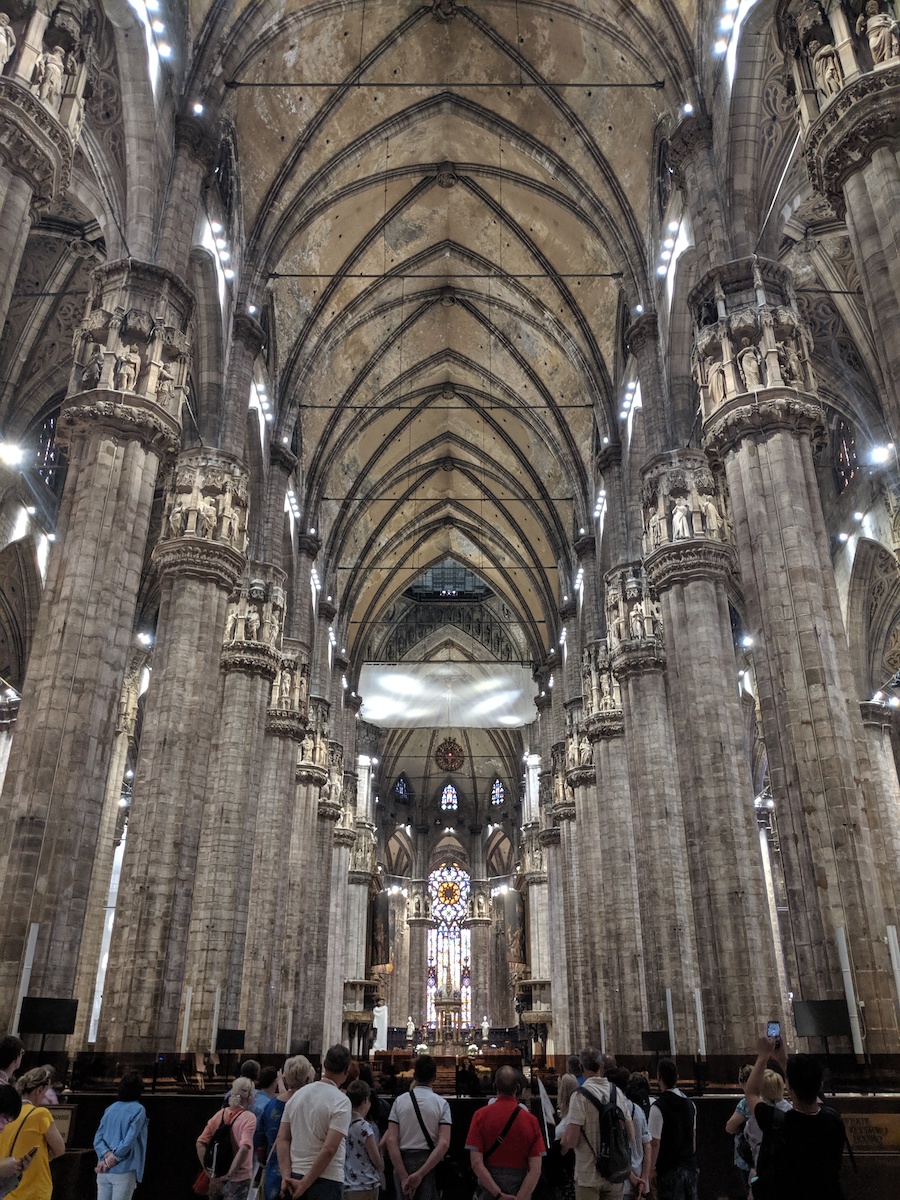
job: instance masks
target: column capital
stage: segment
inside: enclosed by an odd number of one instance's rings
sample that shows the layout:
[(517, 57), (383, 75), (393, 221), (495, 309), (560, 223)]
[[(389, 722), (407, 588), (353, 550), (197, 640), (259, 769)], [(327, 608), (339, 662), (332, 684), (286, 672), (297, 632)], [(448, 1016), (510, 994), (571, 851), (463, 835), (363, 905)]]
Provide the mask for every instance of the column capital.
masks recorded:
[(77, 403), (65, 400), (58, 422), (58, 438), (61, 443), (70, 445), (80, 437), (89, 437), (95, 434), (119, 441), (137, 441), (147, 449), (156, 453), (162, 462), (168, 462), (178, 453), (181, 438), (179, 422), (162, 408), (156, 404), (128, 394), (107, 390), (95, 390), (81, 393), (76, 397)]
[[(272, 465), (281, 467), (289, 476), (296, 467), (298, 462), (297, 456), (291, 451), (289, 447), (280, 441), (273, 441), (270, 446), (269, 457)], [(309, 535), (300, 535), (302, 537)]]
[(660, 673), (665, 670), (666, 662), (665, 652), (659, 642), (649, 641), (626, 643), (617, 649), (612, 657), (612, 669), (618, 680), (646, 674)]
[(595, 458), (595, 462), (596, 468), (601, 474), (608, 471), (612, 467), (620, 465), (622, 457), (622, 450), (621, 443), (617, 442), (610, 442), (599, 450)]
[(657, 344), (659, 339), (658, 315), (655, 310), (647, 310), (629, 325), (625, 332), (625, 341), (629, 351), (638, 358), (648, 346)]
[(67, 189), (71, 175), (74, 156), (74, 143), (56, 115), (30, 90), (8, 77), (0, 76), (0, 161), (13, 174), (23, 179), (33, 193), (33, 203), (38, 207), (44, 207)]
[(232, 326), (234, 340), (244, 344), (254, 359), (259, 354), (265, 344), (265, 332), (259, 322), (248, 314), (238, 312), (233, 319)]
[(244, 560), (242, 555), (226, 544), (185, 537), (166, 540), (157, 544), (153, 551), (152, 560), (161, 578), (168, 574), (191, 577), (216, 583), (220, 587), (229, 592), (233, 589), (243, 570)]
[(573, 545), (577, 558), (581, 561), (595, 557), (596, 553), (596, 539), (593, 533), (580, 535), (575, 541)]
[(321, 548), (321, 541), (317, 536), (307, 533), (301, 533), (298, 537), (298, 553), (312, 559), (316, 558)]
[[(334, 842), (336, 846), (344, 848), (349, 848), (353, 847), (357, 840), (357, 830), (339, 825), (334, 829)], [(325, 819), (330, 819), (332, 818), (322, 811), (326, 802), (320, 802), (319, 807), (319, 815)]]
[(224, 647), (221, 658), (221, 668), (227, 672), (235, 671), (264, 678), (273, 682), (280, 667), (280, 653), (273, 647), (263, 642), (236, 640), (229, 643)]
[(186, 148), (208, 172), (213, 170), (218, 159), (219, 149), (218, 145), (205, 126), (191, 116), (180, 114), (175, 117), (175, 140), (177, 146)]
[[(339, 822), (343, 814), (343, 810), (340, 802), (328, 799), (318, 801), (317, 811), (318, 819), (326, 821)], [(353, 835), (353, 840), (355, 841), (355, 831), (351, 830), (344, 831)]]
[[(728, 524), (725, 515), (724, 482), (720, 474), (715, 476), (705, 451), (683, 448), (652, 457), (642, 469), (642, 505), (644, 513), (643, 547), (645, 555), (651, 556), (662, 547), (679, 545), (691, 539), (719, 545), (728, 537)], [(657, 584), (648, 571), (651, 584)]]
[(811, 126), (806, 136), (805, 153), (807, 168), (814, 187), (830, 199), (842, 218), (845, 208), (843, 187), (850, 177), (870, 162), (874, 151), (882, 146), (896, 147), (900, 134), (900, 61), (895, 60), (846, 84)]
[(319, 598), (317, 609), (317, 614), (318, 618), (329, 622), (333, 622), (337, 614), (337, 607), (329, 600)]
[(688, 163), (700, 152), (709, 152), (713, 143), (713, 130), (711, 116), (701, 113), (682, 119), (669, 137), (669, 163), (679, 187), (683, 187), (685, 169)]
[(295, 779), (297, 783), (322, 787), (328, 781), (328, 772), (325, 767), (306, 761), (302, 761), (296, 764), (295, 773)]
[(306, 725), (302, 714), (296, 710), (269, 708), (266, 713), (265, 726), (265, 734), (300, 742), (306, 731)]
[(363, 703), (363, 698), (359, 695), (355, 693), (350, 693), (344, 696), (344, 706), (357, 715), (360, 711)]
[(823, 407), (813, 395), (773, 388), (757, 393), (753, 401), (739, 400), (726, 405), (715, 413), (704, 425), (703, 434), (704, 447), (715, 457), (723, 459), (745, 440), (759, 441), (783, 432), (810, 439), (815, 446), (827, 439), (827, 421)]
[(559, 826), (550, 826), (540, 830), (538, 834), (538, 842), (542, 848), (559, 845), (561, 837)]
[(698, 539), (661, 547), (650, 554), (645, 561), (647, 575), (655, 589), (661, 592), (676, 584), (689, 582), (696, 579), (717, 579), (726, 580), (734, 572), (736, 565), (735, 551), (730, 544)]
[(896, 710), (881, 702), (875, 701), (860, 701), (860, 712), (864, 725), (869, 725), (888, 728), (892, 727), (895, 721), (895, 714)]
[(592, 744), (605, 739), (624, 735), (624, 721), (623, 710), (620, 708), (592, 714), (586, 718), (585, 727), (587, 735)]
[(567, 769), (565, 777), (566, 785), (573, 788), (582, 787), (596, 783), (596, 772), (593, 762), (589, 765), (581, 765)]

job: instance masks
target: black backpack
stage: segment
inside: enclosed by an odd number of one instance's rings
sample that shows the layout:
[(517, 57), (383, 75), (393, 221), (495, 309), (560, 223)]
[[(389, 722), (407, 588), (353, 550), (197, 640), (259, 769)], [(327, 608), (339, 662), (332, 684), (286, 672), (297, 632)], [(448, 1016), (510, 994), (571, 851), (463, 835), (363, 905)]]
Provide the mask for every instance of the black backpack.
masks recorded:
[(223, 1110), (220, 1122), (210, 1141), (207, 1145), (204, 1157), (204, 1167), (210, 1171), (215, 1178), (223, 1177), (228, 1171), (232, 1163), (235, 1153), (231, 1127), (235, 1118), (230, 1123), (225, 1121), (225, 1111)]
[(618, 1107), (616, 1086), (610, 1083), (610, 1100), (604, 1103), (583, 1086), (577, 1091), (590, 1101), (599, 1112), (600, 1145), (597, 1149), (593, 1147), (582, 1129), (582, 1134), (595, 1158), (597, 1171), (606, 1180), (613, 1183), (623, 1182), (631, 1174), (631, 1145), (624, 1112)]

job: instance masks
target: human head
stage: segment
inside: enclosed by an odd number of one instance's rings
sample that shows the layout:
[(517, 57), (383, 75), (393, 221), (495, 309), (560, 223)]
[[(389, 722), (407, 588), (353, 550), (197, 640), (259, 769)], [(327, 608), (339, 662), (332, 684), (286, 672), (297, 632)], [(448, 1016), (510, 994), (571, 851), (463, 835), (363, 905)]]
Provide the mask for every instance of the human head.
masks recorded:
[(254, 1088), (253, 1082), (247, 1076), (239, 1076), (234, 1081), (228, 1097), (228, 1105), (235, 1108), (242, 1107), (246, 1108), (252, 1100)]
[(598, 1051), (592, 1048), (584, 1048), (580, 1054), (580, 1065), (583, 1073), (588, 1074), (595, 1074), (602, 1071), (602, 1059)]
[(31, 1069), (16, 1081), (16, 1086), (21, 1096), (27, 1097), (38, 1106), (42, 1103), (44, 1096), (52, 1081), (52, 1070), (46, 1066), (42, 1066)]
[(371, 1090), (368, 1084), (361, 1079), (358, 1078), (347, 1085), (346, 1092), (348, 1098), (354, 1111), (368, 1111), (371, 1097)]
[(14, 1073), (20, 1065), (24, 1050), (24, 1046), (20, 1038), (8, 1035), (0, 1039), (0, 1069), (7, 1073)]
[(21, 1097), (15, 1086), (11, 1084), (0, 1085), (0, 1114), (10, 1120), (15, 1120), (19, 1115), (21, 1111)]
[(677, 1066), (673, 1060), (669, 1058), (661, 1058), (658, 1063), (657, 1072), (658, 1079), (665, 1089), (669, 1090), (677, 1086), (678, 1078)]
[(494, 1077), (494, 1083), (498, 1095), (511, 1096), (515, 1096), (519, 1090), (520, 1084), (520, 1078), (518, 1072), (511, 1066), (506, 1065), (498, 1068)]
[(609, 1054), (604, 1054), (602, 1057), (602, 1062), (603, 1074), (608, 1077), (610, 1072), (615, 1070), (618, 1065), (614, 1056)]
[(414, 1069), (414, 1079), (417, 1084), (430, 1085), (436, 1077), (437, 1069), (435, 1061), (433, 1057), (429, 1055), (421, 1055), (416, 1059)]
[(761, 1094), (764, 1100), (771, 1104), (776, 1104), (783, 1099), (785, 1088), (784, 1079), (780, 1073), (770, 1069), (766, 1069), (761, 1088)]
[(255, 1084), (259, 1077), (260, 1071), (260, 1063), (255, 1060), (247, 1060), (240, 1066), (239, 1077), (244, 1077), (250, 1080)]
[(277, 1082), (278, 1072), (275, 1067), (268, 1066), (261, 1069), (257, 1083), (257, 1087), (262, 1091), (268, 1090), (274, 1087)]
[(117, 1091), (119, 1100), (127, 1102), (138, 1100), (143, 1091), (143, 1081), (139, 1072), (132, 1070), (124, 1073), (119, 1082)]
[(810, 1055), (804, 1054), (795, 1054), (788, 1057), (787, 1070), (787, 1080), (794, 1096), (802, 1102), (811, 1104), (815, 1102), (821, 1089), (823, 1074), (822, 1066), (818, 1059)]
[(627, 1068), (621, 1068), (617, 1067), (607, 1072), (607, 1077), (616, 1087), (624, 1092), (630, 1083), (631, 1075)]
[(343, 1082), (349, 1071), (351, 1060), (351, 1055), (348, 1048), (340, 1044), (335, 1044), (327, 1050), (323, 1060), (323, 1074), (327, 1074), (333, 1080)]
[(283, 1070), (284, 1083), (289, 1090), (296, 1090), (313, 1081), (315, 1077), (315, 1071), (312, 1065), (304, 1055), (297, 1055), (290, 1058), (285, 1062)]
[(752, 1072), (753, 1066), (752, 1064), (745, 1064), (740, 1068), (739, 1075), (739, 1082), (742, 1086), (749, 1077)]
[(573, 1054), (566, 1057), (566, 1070), (568, 1074), (576, 1075), (580, 1074), (581, 1067), (580, 1059), (578, 1055)]

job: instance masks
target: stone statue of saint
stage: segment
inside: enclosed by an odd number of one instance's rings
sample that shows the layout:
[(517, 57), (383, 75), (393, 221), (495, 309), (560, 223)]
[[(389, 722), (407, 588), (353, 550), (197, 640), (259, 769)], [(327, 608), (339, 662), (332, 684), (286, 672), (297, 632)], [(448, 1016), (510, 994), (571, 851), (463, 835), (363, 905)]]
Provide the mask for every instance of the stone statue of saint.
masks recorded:
[(481, 1026), (482, 1038), (483, 1042), (487, 1043), (489, 1039), (490, 1026), (488, 1017), (484, 1016)]
[(715, 503), (712, 498), (706, 498), (701, 501), (701, 509), (705, 524), (705, 530), (707, 537), (718, 540), (721, 538), (721, 534), (722, 520)]
[(56, 46), (38, 56), (35, 67), (36, 81), (38, 85), (38, 94), (41, 100), (53, 107), (58, 106), (62, 94), (65, 74), (65, 57), (61, 47)]
[(170, 536), (177, 537), (182, 534), (184, 525), (184, 512), (185, 512), (183, 500), (180, 496), (176, 496), (169, 518)]
[(842, 72), (839, 59), (834, 46), (829, 44), (822, 46), (818, 41), (814, 40), (809, 43), (808, 50), (812, 66), (815, 85), (820, 96), (826, 99), (836, 94), (841, 90), (842, 82)]
[(117, 357), (115, 367), (115, 385), (117, 390), (133, 392), (141, 366), (141, 360), (135, 346), (124, 347), (123, 352)]
[(307, 731), (301, 743), (301, 762), (312, 762), (315, 746), (315, 741), (311, 732)]
[(81, 376), (81, 384), (86, 391), (99, 387), (103, 364), (103, 352), (101, 347), (93, 342), (91, 352)]
[(413, 1019), (410, 1014), (406, 1026), (406, 1036), (408, 1043), (414, 1039), (415, 1027)]
[(856, 31), (858, 35), (865, 32), (874, 64), (878, 65), (898, 56), (900, 52), (900, 40), (897, 22), (890, 16), (882, 12), (879, 0), (869, 0), (856, 22)]
[(567, 767), (571, 768), (577, 765), (578, 753), (577, 738), (571, 737), (567, 739), (566, 751), (567, 755)]
[(235, 638), (237, 619), (237, 611), (233, 609), (229, 612), (226, 623), (225, 640), (228, 643), (234, 642)]
[(761, 362), (759, 352), (755, 346), (750, 343), (749, 339), (745, 337), (742, 341), (742, 348), (737, 356), (737, 361), (745, 383), (745, 391), (757, 390), (762, 386), (761, 369)]
[(175, 387), (174, 384), (174, 377), (163, 364), (159, 369), (156, 395), (158, 403), (164, 407), (170, 407), (174, 398)]
[(631, 639), (642, 639), (644, 636), (644, 606), (639, 599), (632, 607), (629, 618), (630, 632)]
[(280, 700), (284, 706), (289, 706), (292, 697), (293, 683), (292, 672), (286, 668), (281, 672), (279, 685), (280, 691)]
[[(198, 535), (203, 538), (212, 538), (217, 524), (218, 512), (215, 500), (209, 498), (201, 501), (198, 518)], [(258, 613), (257, 615), (257, 626), (258, 624)]]
[(673, 540), (682, 540), (690, 538), (692, 534), (690, 520), (690, 509), (686, 501), (682, 498), (675, 502), (672, 512), (672, 532)]
[(16, 46), (17, 41), (7, 13), (0, 13), (0, 73), (4, 68), (11, 58)]
[(801, 384), (803, 380), (803, 370), (801, 361), (795, 348), (791, 345), (779, 342), (777, 349), (778, 358), (783, 380), (787, 384), (793, 383)]
[(650, 518), (648, 527), (650, 544), (653, 549), (657, 548), (663, 540), (662, 519), (658, 511), (654, 511)]
[(579, 766), (591, 766), (593, 762), (591, 745), (589, 740), (586, 736), (582, 736), (579, 746)]
[(724, 363), (707, 359), (708, 369), (707, 379), (710, 398), (713, 405), (717, 406), (725, 402), (726, 394), (726, 379)]
[(256, 640), (260, 626), (261, 620), (259, 612), (255, 607), (251, 607), (248, 611), (245, 620), (245, 640)]

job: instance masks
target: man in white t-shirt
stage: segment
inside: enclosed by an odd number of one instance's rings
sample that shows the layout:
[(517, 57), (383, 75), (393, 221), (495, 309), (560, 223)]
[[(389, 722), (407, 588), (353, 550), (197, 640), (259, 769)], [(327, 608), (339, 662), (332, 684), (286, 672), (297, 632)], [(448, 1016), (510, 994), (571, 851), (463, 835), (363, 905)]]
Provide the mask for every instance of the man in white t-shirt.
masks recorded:
[[(397, 1098), (391, 1110), (385, 1142), (394, 1167), (397, 1200), (415, 1196), (415, 1200), (438, 1200), (433, 1170), (445, 1156), (450, 1145), (451, 1117), (448, 1102), (433, 1092), (432, 1085), (437, 1073), (436, 1063), (430, 1055), (422, 1055), (415, 1060), (413, 1089)], [(416, 1112), (417, 1105), (422, 1124)]]
[(345, 1142), (351, 1118), (351, 1104), (346, 1095), (339, 1090), (346, 1078), (351, 1060), (350, 1051), (341, 1044), (330, 1047), (323, 1059), (322, 1081), (301, 1087), (286, 1103), (276, 1142), (276, 1154), (286, 1193), (292, 1197), (307, 1196), (316, 1200), (339, 1200), (343, 1193)]
[[(623, 1194), (623, 1184), (610, 1182), (602, 1177), (595, 1166), (600, 1146), (600, 1116), (595, 1104), (583, 1097), (579, 1088), (570, 1099), (566, 1127), (562, 1135), (561, 1144), (564, 1154), (574, 1148), (576, 1153), (575, 1173), (576, 1195), (579, 1200), (615, 1200)], [(612, 1086), (606, 1078), (605, 1059), (595, 1049), (586, 1049), (579, 1054), (584, 1081), (583, 1087), (601, 1104), (610, 1103)], [(624, 1094), (616, 1089), (616, 1103), (624, 1115), (629, 1139), (634, 1141), (634, 1127), (631, 1120), (629, 1103)]]

